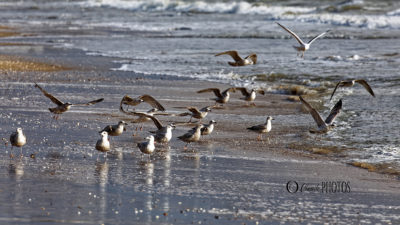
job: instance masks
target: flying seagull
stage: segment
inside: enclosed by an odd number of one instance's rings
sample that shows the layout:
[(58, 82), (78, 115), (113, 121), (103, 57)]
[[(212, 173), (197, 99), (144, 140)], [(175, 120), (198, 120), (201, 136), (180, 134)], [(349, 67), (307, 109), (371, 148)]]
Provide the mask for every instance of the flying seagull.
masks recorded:
[(191, 112), (187, 112), (183, 113), (177, 115), (180, 116), (186, 116), (190, 115), (191, 117), (189, 121), (187, 122), (191, 122), (192, 118), (200, 119), (199, 120), (199, 122), (205, 117), (207, 116), (208, 112), (212, 111), (210, 106), (208, 106), (200, 109), (200, 110), (195, 107), (187, 107), (187, 109)]
[(124, 103), (125, 105), (134, 106), (141, 104), (139, 103), (145, 102), (149, 104), (154, 108), (156, 108), (161, 111), (165, 111), (165, 108), (155, 99), (152, 96), (148, 95), (142, 95), (136, 98), (131, 98), (130, 96), (126, 95), (122, 98), (122, 99), (120, 103), (121, 107)]
[(342, 99), (339, 100), (332, 109), (329, 114), (325, 121), (321, 118), (320, 114), (307, 102), (300, 96), (299, 97), (300, 101), (303, 103), (310, 113), (315, 121), (316, 121), (318, 128), (319, 129), (311, 129), (310, 132), (313, 133), (325, 133), (332, 129), (335, 125), (333, 123), (334, 120), (340, 112), (342, 107)]
[(297, 40), (300, 45), (301, 46), (292, 46), (300, 53), (302, 53), (302, 58), (304, 58), (304, 53), (309, 49), (311, 44), (317, 39), (321, 37), (330, 31), (331, 30), (328, 30), (318, 35), (313, 38), (307, 43), (303, 42), (297, 34), (296, 34), (292, 31), (281, 24), (277, 22), (276, 22), (278, 25), (289, 33)]
[(236, 89), (234, 88), (228, 88), (225, 90), (221, 92), (218, 88), (207, 88), (209, 89), (204, 89), (197, 91), (197, 93), (214, 92), (216, 98), (211, 99), (216, 101), (216, 103), (220, 103), (223, 104), (228, 102), (230, 97), (230, 96), (229, 92), (235, 92)]
[(252, 105), (255, 105), (253, 101), (254, 101), (256, 97), (256, 93), (258, 93), (264, 95), (265, 95), (265, 92), (263, 90), (251, 89), (251, 90), (249, 93), (246, 88), (242, 87), (237, 87), (234, 89), (241, 91), (241, 92), (244, 97), (242, 99), (248, 102), (251, 102)]
[(222, 52), (215, 55), (216, 56), (225, 55), (229, 55), (236, 61), (234, 62), (228, 62), (229, 65), (234, 66), (241, 66), (252, 65), (257, 63), (257, 55), (253, 53), (245, 57), (244, 59), (240, 57), (237, 51), (225, 51), (227, 52)]
[(368, 81), (362, 80), (341, 80), (343, 81), (338, 82), (330, 98), (330, 100), (331, 100), (338, 87), (353, 87), (355, 83), (359, 83), (360, 84), (374, 97), (375, 97), (375, 95), (372, 89), (367, 82)]
[(67, 111), (72, 107), (70, 106), (87, 106), (95, 104), (105, 100), (102, 98), (85, 103), (72, 104), (72, 103), (67, 102), (65, 103), (61, 101), (52, 95), (47, 92), (41, 87), (36, 83), (35, 82), (35, 87), (36, 87), (48, 98), (54, 103), (58, 106), (54, 108), (49, 108), (49, 110), (51, 113), (56, 114), (54, 119), (58, 119), (58, 116), (63, 113)]

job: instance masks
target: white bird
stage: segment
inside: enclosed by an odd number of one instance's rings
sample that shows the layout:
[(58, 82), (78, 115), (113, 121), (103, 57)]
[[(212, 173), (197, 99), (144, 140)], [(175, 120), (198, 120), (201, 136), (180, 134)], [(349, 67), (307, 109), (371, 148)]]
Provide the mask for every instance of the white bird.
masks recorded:
[(186, 133), (181, 136), (180, 136), (177, 138), (187, 143), (184, 148), (186, 149), (189, 143), (194, 142), (196, 142), (200, 140), (201, 134), (201, 128), (203, 128), (203, 126), (201, 123), (194, 128), (190, 130)]
[(149, 115), (145, 113), (141, 113), (137, 112), (139, 113), (135, 113), (136, 115), (150, 119), (153, 121), (158, 130), (156, 131), (152, 131), (150, 132), (155, 134), (155, 137), (154, 137), (157, 142), (163, 143), (167, 143), (171, 140), (172, 136), (172, 131), (175, 127), (175, 125), (173, 124), (171, 124), (164, 126), (162, 124), (157, 118), (151, 115)]
[(300, 96), (299, 95), (300, 100), (305, 106), (308, 110), (317, 124), (318, 128), (319, 129), (310, 129), (311, 134), (312, 133), (325, 133), (332, 129), (335, 125), (333, 123), (334, 120), (340, 112), (342, 107), (342, 99), (339, 100), (332, 109), (325, 121), (321, 118), (320, 114), (307, 102)]
[(107, 158), (107, 153), (110, 149), (111, 147), (110, 143), (108, 139), (108, 133), (106, 131), (102, 131), (100, 135), (101, 135), (101, 139), (99, 139), (96, 143), (96, 150), (101, 151), (99, 152), (104, 152), (106, 153), (105, 157)]
[(271, 120), (275, 120), (270, 116), (268, 116), (265, 123), (263, 124), (257, 125), (247, 128), (248, 130), (259, 133), (257, 140), (262, 140), (262, 135), (263, 133), (267, 133), (271, 131), (272, 127)]
[(360, 84), (374, 97), (375, 97), (375, 95), (372, 89), (367, 82), (368, 81), (362, 80), (343, 80), (338, 82), (330, 98), (330, 100), (331, 100), (338, 87), (353, 87), (355, 83), (359, 83)]
[(22, 148), (26, 143), (26, 137), (22, 130), (22, 128), (17, 128), (15, 132), (13, 132), (10, 136), (10, 142), (12, 146), (12, 149), (14, 146), (19, 147), (20, 147), (20, 153), (22, 157)]
[(264, 95), (265, 95), (265, 92), (262, 90), (258, 90), (253, 88), (249, 93), (246, 88), (242, 87), (237, 87), (234, 89), (241, 91), (241, 92), (244, 97), (242, 99), (248, 102), (249, 102), (253, 105), (255, 105), (253, 101), (254, 101), (256, 97), (256, 93), (258, 93)]
[(104, 129), (99, 132), (100, 133), (104, 131), (108, 133), (109, 136), (118, 136), (122, 134), (125, 129), (125, 127), (124, 126), (128, 124), (124, 121), (119, 121), (117, 125), (109, 125), (104, 128)]
[(212, 120), (207, 124), (202, 124), (203, 126), (201, 129), (201, 134), (202, 136), (211, 134), (213, 132), (214, 128), (214, 124), (218, 123), (214, 120)]
[(145, 154), (148, 154), (150, 158), (150, 154), (152, 154), (153, 153), (155, 149), (154, 140), (154, 136), (151, 135), (145, 138), (147, 141), (139, 143), (137, 145), (141, 152)]
[(321, 37), (330, 31), (331, 30), (328, 30), (318, 35), (313, 38), (307, 43), (303, 42), (300, 38), (299, 36), (289, 29), (277, 22), (276, 22), (278, 25), (289, 33), (297, 40), (300, 45), (301, 46), (292, 46), (300, 53), (301, 51), (302, 55), (302, 58), (304, 58), (304, 53), (309, 49), (311, 44), (317, 39)]

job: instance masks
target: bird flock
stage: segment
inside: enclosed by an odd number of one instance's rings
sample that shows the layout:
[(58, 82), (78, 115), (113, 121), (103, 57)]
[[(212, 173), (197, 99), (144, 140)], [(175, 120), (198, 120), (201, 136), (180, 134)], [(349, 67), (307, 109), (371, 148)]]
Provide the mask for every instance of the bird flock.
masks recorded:
[[(121, 99), (119, 109), (122, 113), (135, 117), (134, 123), (143, 123), (152, 120), (157, 130), (149, 132), (153, 135), (148, 135), (143, 142), (137, 144), (138, 149), (145, 154), (151, 155), (155, 151), (156, 147), (155, 143), (166, 144), (172, 139), (172, 132), (178, 124), (172, 123), (164, 125), (156, 116), (191, 116), (187, 123), (191, 123), (193, 118), (198, 120), (196, 126), (177, 138), (186, 143), (185, 150), (190, 143), (199, 141), (201, 136), (212, 134), (216, 121), (212, 120), (205, 124), (201, 123), (211, 110), (218, 108), (218, 104), (223, 105), (229, 101), (231, 92), (240, 91), (246, 103), (255, 106), (254, 100), (257, 94), (265, 94), (264, 90), (258, 89), (251, 89), (250, 91), (244, 87), (231, 87), (224, 90), (216, 88), (209, 88), (196, 91), (200, 94), (212, 92), (216, 97), (210, 99), (215, 101), (214, 106), (206, 106), (200, 109), (193, 107), (187, 107), (188, 111), (177, 114), (165, 113), (165, 108), (153, 97), (149, 95), (144, 95), (134, 98), (126, 95)], [(336, 103), (325, 120), (323, 120), (320, 114), (300, 95), (299, 100), (309, 112), (317, 124), (317, 129), (311, 129), (310, 133), (326, 133), (335, 126), (334, 121), (342, 109), (342, 98)], [(115, 125), (109, 125), (99, 131), (101, 138), (96, 142), (95, 149), (104, 153), (107, 159), (107, 153), (112, 149), (111, 140), (111, 136), (119, 136), (125, 131), (128, 124), (124, 121), (120, 121)], [(76, 103), (64, 102), (49, 93), (36, 83), (33, 85), (40, 90), (44, 96), (50, 99), (57, 106), (49, 109), (50, 112), (54, 114), (54, 119), (58, 120), (61, 114), (67, 111), (73, 106), (90, 106), (101, 102), (105, 99), (101, 98), (84, 103)], [(240, 57), (237, 51), (232, 50), (216, 54), (215, 56), (228, 55), (232, 57), (235, 62), (227, 62), (231, 66), (242, 66), (255, 65), (257, 62), (257, 55), (252, 53), (244, 58)], [(303, 58), (305, 51), (309, 50), (310, 46), (314, 41), (328, 33), (329, 30), (322, 33), (316, 36), (306, 43), (295, 33), (280, 23), (275, 22), (282, 28), (297, 40), (300, 46), (293, 46)], [(356, 83), (360, 84), (374, 97), (376, 96), (366, 80), (342, 80), (337, 83), (331, 95), (330, 101), (339, 87), (352, 87)], [(22, 155), (22, 147), (27, 143), (27, 139), (21, 128), (17, 128), (10, 136), (10, 142), (12, 147), (19, 147)], [(272, 127), (271, 121), (275, 119), (268, 115), (265, 123), (246, 128), (259, 134), (257, 140), (262, 141), (262, 135), (271, 131)], [(129, 111), (129, 107), (136, 106), (144, 102), (153, 107), (146, 112), (138, 112), (134, 109)], [(125, 110), (123, 106), (127, 106)]]

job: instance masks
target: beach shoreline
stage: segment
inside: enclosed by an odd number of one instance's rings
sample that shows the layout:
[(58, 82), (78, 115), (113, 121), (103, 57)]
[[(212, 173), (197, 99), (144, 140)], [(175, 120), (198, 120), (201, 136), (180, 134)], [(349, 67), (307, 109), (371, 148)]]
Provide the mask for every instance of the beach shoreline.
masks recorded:
[[(300, 103), (287, 100), (288, 95), (270, 94), (256, 98), (256, 107), (247, 107), (236, 92), (225, 108), (213, 110), (204, 122), (214, 118), (218, 123), (213, 134), (190, 146), (188, 152), (183, 149), (184, 144), (175, 138), (194, 125), (179, 126), (174, 132), (174, 138), (166, 149), (162, 148), (150, 162), (142, 159), (135, 143), (140, 142), (155, 126), (151, 123), (143, 123), (143, 131), (138, 130), (135, 124), (129, 124), (126, 133), (113, 139), (114, 146), (108, 160), (104, 162), (96, 162), (97, 153), (94, 149), (94, 143), (99, 138), (98, 131), (107, 124), (112, 124), (120, 120), (131, 121), (130, 117), (118, 112), (119, 100), (126, 94), (133, 97), (148, 93), (161, 101), (171, 113), (184, 112), (187, 106), (201, 107), (215, 104), (209, 99), (212, 94), (196, 94), (197, 90), (210, 87), (225, 88), (230, 87), (224, 84), (188, 79), (136, 74), (129, 72), (109, 70), (117, 66), (112, 58), (86, 55), (83, 51), (57, 48), (32, 44), (31, 48), (40, 50), (17, 54), (21, 62), (41, 66), (18, 70), (2, 70), (2, 97), (0, 101), (2, 120), (1, 137), (7, 139), (10, 132), (18, 126), (26, 130), (28, 142), (24, 149), (24, 159), (8, 159), (9, 146), (5, 146), (2, 159), (2, 189), (0, 196), (8, 202), (1, 207), (1, 221), (35, 223), (50, 221), (57, 223), (71, 223), (78, 221), (85, 223), (112, 222), (127, 222), (132, 217), (138, 222), (184, 224), (201, 221), (208, 223), (229, 224), (233, 221), (248, 223), (273, 223), (277, 221), (296, 222), (344, 222), (383, 221), (380, 217), (368, 216), (368, 209), (374, 205), (381, 205), (386, 207), (371, 209), (386, 215), (385, 219), (394, 223), (400, 219), (395, 215), (399, 210), (398, 176), (375, 173), (339, 162), (333, 162), (332, 158), (318, 152), (318, 145), (315, 151), (294, 151), (310, 144), (300, 140), (310, 140), (307, 126), (288, 126), (279, 122), (302, 112)], [(35, 81), (57, 97), (78, 101), (103, 97), (104, 102), (86, 108), (79, 107), (63, 114), (59, 121), (52, 120), (47, 108), (53, 104), (34, 87)], [(300, 190), (292, 194), (286, 189), (289, 180), (297, 183), (350, 182), (351, 191), (324, 192), (320, 190)], [(246, 131), (246, 127), (264, 122), (267, 115), (274, 116), (272, 132), (266, 135), (270, 139), (263, 142), (256, 140), (257, 134)], [(168, 117), (159, 119), (164, 123), (188, 121), (187, 117)], [(323, 207), (330, 213), (335, 212), (335, 218), (317, 216), (322, 212), (314, 207)], [(137, 110), (149, 109), (147, 105), (141, 104)], [(294, 205), (309, 213), (299, 213)], [(335, 204), (342, 206), (341, 210), (336, 211)], [(14, 49), (28, 47), (15, 45)], [(58, 213), (64, 207), (64, 216)], [(97, 193), (98, 199), (93, 198), (93, 193)], [(8, 55), (10, 48), (2, 53)], [(23, 188), (15, 190), (17, 184)], [(49, 72), (48, 68), (58, 68)], [(13, 55), (7, 59), (15, 59)]]

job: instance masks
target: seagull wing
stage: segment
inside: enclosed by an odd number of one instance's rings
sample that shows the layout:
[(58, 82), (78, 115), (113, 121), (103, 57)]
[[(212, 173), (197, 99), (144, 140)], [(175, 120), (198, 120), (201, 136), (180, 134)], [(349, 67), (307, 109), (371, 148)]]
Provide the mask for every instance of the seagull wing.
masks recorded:
[(224, 98), (223, 97), (221, 94), (220, 90), (217, 88), (207, 88), (209, 89), (205, 89), (197, 91), (197, 93), (199, 93), (212, 92), (210, 91), (214, 92), (215, 95), (220, 98)]
[(265, 91), (263, 90), (257, 90), (257, 93), (264, 95), (265, 95)]
[(332, 109), (328, 117), (326, 118), (325, 123), (327, 124), (331, 124), (340, 112), (340, 111), (342, 107), (342, 99), (340, 99), (335, 105)]
[(241, 61), (242, 59), (239, 55), (237, 51), (225, 51), (227, 52), (222, 52), (215, 55), (216, 56), (224, 55), (225, 54), (230, 55), (237, 63), (237, 61)]
[(250, 94), (247, 90), (246, 88), (242, 87), (237, 87), (234, 89), (241, 91), (242, 95), (245, 96), (249, 96)]
[(146, 117), (147, 117), (153, 120), (154, 123), (158, 130), (162, 129), (163, 127), (161, 123), (156, 117), (149, 115), (145, 113), (135, 112), (130, 112), (133, 114), (137, 116)]
[(369, 85), (365, 80), (356, 80), (354, 81), (362, 85), (371, 95), (375, 97), (375, 95), (372, 89)]
[(327, 33), (331, 31), (329, 30), (326, 31), (316, 36), (309, 41), (308, 44), (311, 45), (311, 43), (315, 41), (317, 39), (321, 37)]
[(165, 111), (165, 108), (156, 100), (151, 96), (149, 95), (143, 95), (138, 98), (146, 102), (151, 105), (151, 106), (156, 108), (161, 111)]
[(300, 96), (299, 97), (301, 101), (306, 107), (309, 111), (313, 118), (316, 122), (318, 126), (318, 127), (326, 125), (324, 121), (316, 110), (307, 102)]
[(300, 39), (301, 38), (296, 35), (298, 34), (296, 34), (292, 31), (284, 26), (277, 22), (276, 22), (278, 25), (292, 35), (301, 45), (305, 45), (305, 43)]
[(334, 94), (339, 86), (344, 82), (340, 81), (339, 81), (335, 87), (335, 88), (331, 95), (330, 100), (332, 99)]
[(188, 107), (187, 109), (191, 112), (195, 114), (201, 114), (201, 112), (195, 107)]
[(72, 104), (75, 106), (87, 106), (95, 104), (103, 101), (104, 99), (105, 98), (101, 98), (96, 100), (94, 100), (86, 103), (82, 103)]
[(35, 87), (39, 88), (40, 91), (54, 103), (60, 106), (61, 105), (65, 104), (64, 103), (52, 95), (50, 94), (42, 88), (36, 83), (35, 82)]

